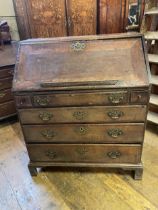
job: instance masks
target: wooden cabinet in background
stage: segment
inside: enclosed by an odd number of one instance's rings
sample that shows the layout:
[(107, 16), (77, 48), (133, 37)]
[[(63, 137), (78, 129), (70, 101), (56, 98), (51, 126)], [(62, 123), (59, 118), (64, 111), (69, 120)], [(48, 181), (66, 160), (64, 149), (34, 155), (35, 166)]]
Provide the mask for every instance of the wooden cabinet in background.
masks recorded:
[(88, 1), (82, 0), (77, 0), (79, 1), (73, 0), (67, 0), (67, 15), (68, 21), (67, 19), (68, 27), (68, 33), (70, 36), (85, 35), (91, 35), (96, 34), (97, 18), (97, 4), (96, 0), (86, 0)]
[(99, 3), (99, 32), (100, 34), (109, 33), (120, 33), (124, 31), (125, 29), (125, 25), (127, 20), (126, 5), (126, 0), (117, 0), (113, 1), (109, 0), (100, 0)]
[(30, 38), (47, 37), (57, 37), (79, 35), (87, 35), (96, 34), (96, 29), (97, 7), (96, 0), (86, 0), (88, 1), (81, 0), (75, 1), (77, 0), (45, 0), (41, 1), (35, 0), (29, 0), (26, 4), (26, 8), (28, 17), (29, 26), (30, 30)]
[(41, 1), (37, 0), (29, 0), (27, 4), (27, 9), (29, 16), (29, 20), (31, 33), (31, 37), (50, 37), (67, 36), (66, 16), (65, 4), (65, 0), (45, 0)]
[(13, 0), (14, 3), (17, 20), (20, 36), (21, 39), (34, 38), (60, 37), (67, 36), (77, 36), (86, 35), (105, 34), (126, 32), (130, 27), (130, 31), (134, 27), (138, 32), (139, 30), (140, 21), (143, 10), (144, 0), (139, 1), (137, 0), (45, 0), (41, 1), (37, 0)]

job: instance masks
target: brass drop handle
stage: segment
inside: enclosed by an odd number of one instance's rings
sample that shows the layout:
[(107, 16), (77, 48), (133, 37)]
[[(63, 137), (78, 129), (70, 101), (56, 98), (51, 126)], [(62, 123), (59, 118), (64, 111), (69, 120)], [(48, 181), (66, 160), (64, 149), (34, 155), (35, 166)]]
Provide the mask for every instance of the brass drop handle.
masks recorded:
[(41, 135), (48, 139), (50, 139), (56, 136), (56, 133), (53, 131), (49, 129), (47, 129), (42, 131), (41, 130)]
[(6, 94), (7, 93), (0, 93), (0, 98), (3, 98)]
[(44, 106), (49, 105), (49, 101), (50, 102), (48, 98), (49, 97), (45, 97), (35, 96), (34, 99), (34, 103), (36, 103), (40, 105), (40, 106)]
[(107, 113), (107, 114), (110, 118), (115, 120), (120, 118), (120, 117), (124, 116), (124, 112), (117, 110), (112, 110)]
[(107, 156), (112, 159), (116, 159), (120, 157), (121, 155), (122, 154), (118, 151), (112, 151), (110, 152), (109, 153), (108, 151)]
[(114, 94), (110, 94), (109, 98), (108, 96), (109, 101), (113, 104), (118, 104), (122, 102), (124, 98), (123, 94), (121, 93), (112, 93)]
[(53, 114), (48, 112), (42, 112), (39, 114), (39, 118), (43, 121), (47, 121), (51, 120), (51, 119), (53, 116)]
[(107, 132), (108, 135), (113, 138), (117, 138), (121, 135), (123, 135), (123, 131), (121, 129), (115, 128), (117, 129), (109, 129)]
[(57, 153), (55, 151), (51, 151), (49, 150), (45, 152), (45, 155), (49, 158), (53, 160), (54, 159), (57, 157)]

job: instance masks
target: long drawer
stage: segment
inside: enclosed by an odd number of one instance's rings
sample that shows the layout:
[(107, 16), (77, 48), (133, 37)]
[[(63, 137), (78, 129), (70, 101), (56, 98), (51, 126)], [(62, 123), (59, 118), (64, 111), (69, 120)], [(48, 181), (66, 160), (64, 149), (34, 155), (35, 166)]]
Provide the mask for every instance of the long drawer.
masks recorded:
[(33, 94), (33, 96), (16, 96), (16, 102), (18, 107), (42, 107), (69, 106), (80, 106), (99, 105), (110, 105), (127, 104), (129, 100), (128, 92), (126, 91), (105, 91), (101, 92), (95, 91), (94, 92), (90, 92), (74, 93), (72, 92), (60, 94), (55, 94), (57, 93), (52, 94), (46, 93), (42, 95), (43, 94)]
[(52, 108), (48, 108), (26, 109), (19, 109), (19, 113), (21, 121), (24, 124), (39, 124), (60, 123), (76, 123), (80, 122), (85, 123), (91, 123), (118, 122), (144, 122), (146, 118), (146, 106), (142, 105), (137, 105), (139, 106), (113, 106), (109, 107), (107, 106), (85, 107), (72, 107)]
[(0, 118), (5, 118), (3, 117), (8, 116), (16, 113), (16, 110), (14, 101), (10, 101), (5, 103), (0, 104)]
[(126, 91), (115, 91), (111, 92), (105, 91), (107, 92), (99, 92), (85, 93), (81, 93), (61, 94), (57, 94), (41, 95), (37, 95), (33, 96), (32, 101), (33, 101), (33, 105), (37, 107), (48, 106), (71, 106), (98, 105), (103, 105), (122, 104), (127, 104), (128, 102), (128, 92)]
[(12, 77), (10, 77), (8, 78), (0, 79), (0, 90), (5, 89), (11, 88), (12, 86)]
[(13, 100), (14, 96), (13, 98), (13, 92), (12, 94), (11, 89), (7, 89), (5, 90), (1, 90), (0, 93), (0, 103), (2, 103), (8, 101)]
[(40, 125), (25, 125), (23, 126), (23, 130), (26, 142), (35, 142), (33, 143), (42, 142), (55, 142), (62, 143), (60, 142), (75, 143), (79, 142), (82, 143), (134, 143), (141, 142), (143, 141), (144, 131), (144, 125), (143, 123), (139, 123), (135, 124), (133, 123), (125, 124), (121, 123), (123, 124), (74, 124)]
[(90, 145), (82, 144), (33, 144), (29, 144), (27, 145), (29, 156), (31, 161), (43, 161), (64, 162), (73, 162), (106, 163), (134, 163), (132, 164), (140, 163), (141, 155), (141, 145), (137, 145), (133, 144), (134, 145), (122, 144), (115, 145), (109, 144), (88, 144)]

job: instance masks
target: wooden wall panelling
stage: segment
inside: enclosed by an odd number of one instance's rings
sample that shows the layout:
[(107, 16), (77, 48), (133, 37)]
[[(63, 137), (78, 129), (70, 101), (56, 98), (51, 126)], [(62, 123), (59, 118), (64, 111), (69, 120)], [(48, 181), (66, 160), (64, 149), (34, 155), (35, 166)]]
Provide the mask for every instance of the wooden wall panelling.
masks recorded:
[(68, 33), (70, 36), (81, 35), (91, 35), (96, 34), (97, 30), (96, 31), (97, 25), (97, 1), (95, 0), (85, 0), (66, 0), (67, 13), (68, 29)]
[(99, 33), (103, 34), (106, 33), (116, 33), (123, 32), (124, 30), (124, 23), (125, 17), (126, 11), (125, 13), (126, 5), (126, 0), (114, 0), (116, 1), (108, 0), (99, 0), (99, 6), (98, 4), (99, 14), (99, 25), (98, 30), (99, 28)]
[(65, 0), (41, 0), (43, 1), (35, 0), (29, 0), (27, 4), (27, 9), (29, 12), (29, 19), (31, 31), (32, 38), (43, 37), (54, 37), (67, 36), (66, 14), (65, 5)]
[(19, 34), (21, 40), (27, 39), (31, 37), (30, 28), (28, 20), (28, 16), (26, 7), (25, 0), (13, 0), (14, 9), (15, 9), (16, 18)]

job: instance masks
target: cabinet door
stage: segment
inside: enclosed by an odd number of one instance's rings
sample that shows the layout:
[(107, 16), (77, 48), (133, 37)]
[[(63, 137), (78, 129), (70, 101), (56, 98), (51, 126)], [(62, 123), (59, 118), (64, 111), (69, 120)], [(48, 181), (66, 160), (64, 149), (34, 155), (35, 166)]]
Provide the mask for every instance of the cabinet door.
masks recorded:
[(124, 32), (125, 28), (124, 24), (125, 24), (127, 18), (126, 15), (126, 6), (127, 0), (99, 0), (99, 32), (100, 34), (117, 33)]
[(96, 34), (96, 22), (97, 14), (96, 16), (97, 11), (96, 0), (66, 0), (67, 6), (67, 11), (68, 17), (67, 15), (68, 29), (68, 33), (70, 36), (81, 35), (89, 35)]
[(28, 8), (28, 13), (31, 31), (31, 34), (32, 38), (43, 37), (53, 37), (66, 36), (67, 34), (66, 17), (65, 0), (41, 0), (43, 1), (35, 0), (29, 0), (27, 4)]

